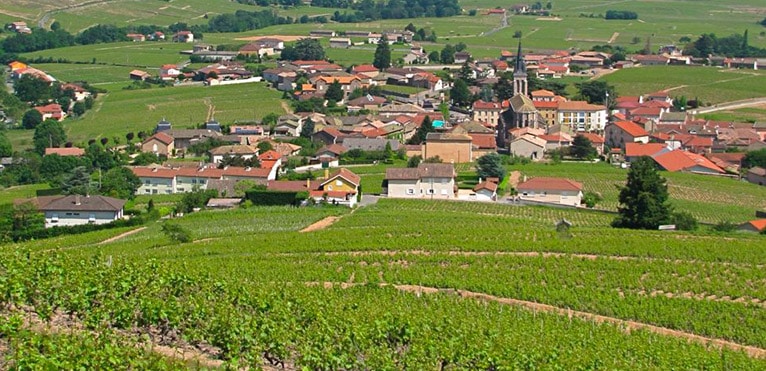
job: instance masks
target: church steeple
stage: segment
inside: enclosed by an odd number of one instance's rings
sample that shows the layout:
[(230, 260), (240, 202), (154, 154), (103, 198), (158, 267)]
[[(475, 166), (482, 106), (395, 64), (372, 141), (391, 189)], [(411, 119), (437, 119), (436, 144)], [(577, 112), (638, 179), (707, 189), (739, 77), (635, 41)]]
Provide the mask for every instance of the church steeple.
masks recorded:
[(513, 75), (513, 79), (514, 95), (520, 94), (524, 95), (528, 95), (528, 85), (527, 78), (526, 67), (522, 53), (521, 41), (519, 41), (518, 46), (515, 62)]

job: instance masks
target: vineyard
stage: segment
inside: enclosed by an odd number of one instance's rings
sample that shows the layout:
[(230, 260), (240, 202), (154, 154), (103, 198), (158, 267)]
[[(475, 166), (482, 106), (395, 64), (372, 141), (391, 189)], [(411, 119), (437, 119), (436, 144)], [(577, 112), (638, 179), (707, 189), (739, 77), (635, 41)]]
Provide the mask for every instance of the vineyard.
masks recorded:
[[(766, 254), (763, 236), (616, 230), (607, 227), (613, 216), (604, 212), (478, 203), (384, 199), (362, 209), (261, 207), (193, 213), (174, 222), (192, 231), (193, 243), (179, 244), (161, 234), (161, 221), (121, 238), (122, 229), (0, 246), (0, 368), (131, 368), (163, 369), (229, 367), (332, 370), (343, 369), (763, 369), (766, 365)], [(299, 234), (303, 228), (331, 216), (339, 219), (324, 229)], [(554, 224), (563, 217), (573, 224), (568, 231), (557, 230)]]

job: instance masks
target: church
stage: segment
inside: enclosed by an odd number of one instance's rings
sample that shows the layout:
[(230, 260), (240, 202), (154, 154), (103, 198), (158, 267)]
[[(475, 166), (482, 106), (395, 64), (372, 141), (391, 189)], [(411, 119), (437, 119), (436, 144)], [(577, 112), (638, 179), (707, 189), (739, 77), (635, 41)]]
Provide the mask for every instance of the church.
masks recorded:
[(513, 75), (513, 91), (514, 95), (509, 99), (509, 108), (501, 116), (500, 123), (497, 135), (497, 143), (499, 148), (506, 148), (509, 142), (509, 131), (516, 128), (530, 127), (535, 128), (543, 127), (539, 113), (529, 95), (528, 88), (527, 71), (522, 52), (521, 42), (519, 42), (518, 49), (516, 56)]

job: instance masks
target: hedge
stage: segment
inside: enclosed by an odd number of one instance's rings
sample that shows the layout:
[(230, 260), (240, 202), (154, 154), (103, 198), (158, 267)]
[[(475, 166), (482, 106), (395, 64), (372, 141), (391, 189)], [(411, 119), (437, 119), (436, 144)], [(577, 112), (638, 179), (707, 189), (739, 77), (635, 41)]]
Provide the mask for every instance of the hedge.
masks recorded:
[(308, 192), (291, 192), (281, 191), (265, 190), (254, 189), (246, 191), (246, 198), (251, 201), (253, 205), (265, 206), (284, 205), (292, 205), (297, 206), (304, 200), (308, 198)]

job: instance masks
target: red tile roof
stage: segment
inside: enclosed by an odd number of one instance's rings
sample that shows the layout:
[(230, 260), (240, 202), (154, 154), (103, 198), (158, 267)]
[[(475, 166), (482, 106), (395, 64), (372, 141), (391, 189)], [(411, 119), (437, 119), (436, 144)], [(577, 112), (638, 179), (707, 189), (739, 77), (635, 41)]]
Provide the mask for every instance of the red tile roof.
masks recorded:
[(747, 222), (746, 224), (749, 224), (759, 231), (764, 231), (762, 230), (766, 229), (766, 219), (757, 219), (759, 220), (755, 220)]
[(578, 191), (582, 190), (582, 184), (565, 178), (543, 177), (536, 177), (528, 180), (517, 185), (517, 190), (552, 191)]
[(322, 186), (337, 177), (340, 177), (344, 179), (357, 186), (359, 185), (361, 180), (360, 176), (345, 168), (341, 168), (329, 176), (321, 185)]
[(81, 156), (85, 155), (85, 150), (81, 148), (77, 147), (72, 147), (70, 148), (45, 148), (45, 155), (51, 155), (55, 154), (61, 156)]
[(687, 170), (692, 168), (698, 166), (720, 173), (724, 173), (725, 171), (703, 156), (690, 152), (679, 150), (675, 150), (654, 157), (654, 160), (664, 169), (671, 172)]
[(559, 101), (543, 101), (535, 100), (537, 101), (533, 101), (535, 108), (540, 109), (558, 109), (559, 105)]
[(263, 153), (258, 156), (259, 160), (263, 161), (264, 160), (277, 160), (281, 158), (282, 156), (277, 152), (273, 150), (270, 150)]
[(619, 128), (623, 131), (634, 137), (648, 136), (649, 134), (640, 126), (632, 122), (628, 121), (618, 121), (613, 124)]
[(468, 134), (472, 140), (472, 145), (477, 147), (481, 149), (497, 149), (495, 134)]
[(478, 100), (473, 103), (473, 109), (476, 110), (478, 109), (485, 110), (491, 109), (496, 110), (502, 110), (502, 106), (501, 103), (495, 102), (486, 102), (482, 100)]
[(144, 142), (145, 143), (153, 139), (155, 139), (167, 145), (173, 143), (174, 139), (174, 138), (167, 134), (162, 132), (159, 132), (146, 139)]
[(541, 90), (532, 91), (531, 93), (532, 97), (538, 97), (536, 96), (545, 97), (551, 97), (555, 96), (555, 93), (551, 91), (543, 89), (539, 89)]
[(630, 115), (633, 116), (649, 116), (653, 117), (655, 116), (659, 117), (660, 116), (662, 112), (662, 108), (658, 107), (640, 107), (630, 111)]
[(380, 70), (372, 65), (368, 64), (366, 65), (362, 65), (356, 66), (353, 68), (353, 72), (358, 73), (373, 72), (377, 72)]
[(478, 192), (479, 190), (486, 189), (492, 192), (496, 192), (498, 188), (498, 184), (494, 182), (487, 181), (483, 181), (475, 186), (473, 189), (474, 192)]
[(278, 191), (293, 192), (308, 191), (317, 189), (320, 183), (316, 181), (309, 181), (307, 186), (307, 181), (303, 181), (269, 181), (267, 184), (267, 189), (272, 190)]

